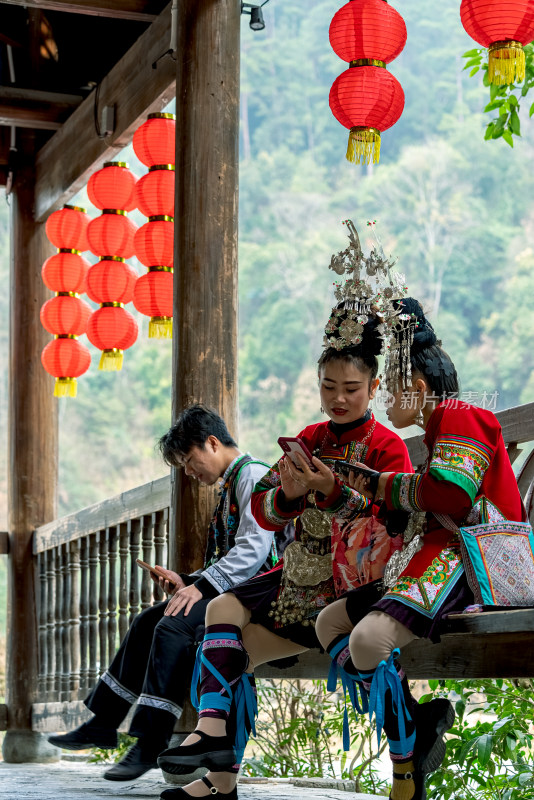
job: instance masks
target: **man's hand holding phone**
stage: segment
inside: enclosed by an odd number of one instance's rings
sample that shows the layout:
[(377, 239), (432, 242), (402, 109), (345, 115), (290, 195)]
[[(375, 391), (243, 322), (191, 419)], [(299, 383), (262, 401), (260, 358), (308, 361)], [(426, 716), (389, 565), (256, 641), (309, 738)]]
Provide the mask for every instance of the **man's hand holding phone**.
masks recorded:
[(155, 583), (157, 583), (164, 592), (170, 595), (174, 595), (179, 590), (185, 587), (186, 585), (178, 573), (164, 568), (160, 566), (156, 565), (158, 572), (150, 574)]
[(153, 566), (146, 562), (140, 559), (136, 559), (138, 566), (149, 572), (151, 579), (161, 587), (165, 593), (171, 595), (180, 589), (184, 588), (185, 584), (179, 574), (173, 571), (158, 565)]

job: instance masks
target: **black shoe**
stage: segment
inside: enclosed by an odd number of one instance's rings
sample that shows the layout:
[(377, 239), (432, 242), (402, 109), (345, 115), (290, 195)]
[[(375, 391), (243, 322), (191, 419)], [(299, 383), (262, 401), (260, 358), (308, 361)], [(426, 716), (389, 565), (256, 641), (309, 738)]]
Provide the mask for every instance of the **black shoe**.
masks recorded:
[[(403, 774), (395, 772), (395, 764), (393, 767), (393, 776), (398, 780), (414, 780), (415, 792), (411, 800), (426, 800), (427, 796), (425, 785), (425, 776), (423, 773), (416, 769), (412, 772), (408, 772)], [(390, 793), (389, 800), (393, 800)]]
[(182, 770), (175, 772), (176, 766), (182, 767), (186, 766), (196, 768), (204, 766), (214, 771), (223, 771), (237, 763), (232, 741), (226, 736), (212, 736), (202, 731), (197, 730), (193, 732), (200, 737), (199, 741), (189, 745), (183, 745), (167, 750), (160, 755), (157, 761), (159, 767), (165, 771), (174, 774), (184, 774)]
[(152, 748), (148, 749), (140, 739), (131, 747), (122, 759), (103, 774), (103, 777), (108, 780), (121, 781), (133, 780), (143, 775), (151, 769), (157, 768), (157, 756), (161, 749), (156, 751)]
[[(202, 777), (201, 779), (206, 785), (210, 791), (209, 795), (205, 795), (206, 798), (216, 795), (220, 795), (221, 798), (226, 798), (226, 800), (238, 800), (237, 787), (236, 787), (228, 793), (224, 793), (217, 789), (207, 777)], [(161, 800), (182, 800), (193, 797), (182, 788), (176, 788), (172, 789), (167, 789), (162, 792), (160, 796)], [(196, 798), (196, 800), (203, 800), (203, 798)]]
[(116, 729), (96, 727), (91, 722), (83, 724), (69, 733), (61, 735), (52, 735), (48, 737), (48, 742), (57, 747), (70, 750), (81, 750), (96, 747), (103, 749), (115, 749), (118, 745), (118, 739)]
[(455, 714), (452, 704), (446, 698), (438, 698), (425, 704), (419, 704), (416, 708), (414, 713), (416, 728), (416, 738), (414, 750), (414, 762), (416, 771), (426, 775), (431, 773), (438, 769), (445, 757), (446, 745), (443, 739), (446, 732), (453, 726)]

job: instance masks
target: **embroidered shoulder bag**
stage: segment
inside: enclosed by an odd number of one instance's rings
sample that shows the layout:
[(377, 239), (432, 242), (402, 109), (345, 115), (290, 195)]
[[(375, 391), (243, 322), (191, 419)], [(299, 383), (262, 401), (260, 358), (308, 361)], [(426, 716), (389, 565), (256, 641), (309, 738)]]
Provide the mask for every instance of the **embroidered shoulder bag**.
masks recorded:
[(478, 604), (501, 606), (534, 606), (534, 536), (530, 522), (519, 522), (506, 520), (495, 506), (483, 496), (473, 508), (466, 521), (479, 517), (480, 523), (458, 527), (448, 515), (435, 514), (436, 518), (448, 529), (459, 533), (462, 556), (468, 582)]

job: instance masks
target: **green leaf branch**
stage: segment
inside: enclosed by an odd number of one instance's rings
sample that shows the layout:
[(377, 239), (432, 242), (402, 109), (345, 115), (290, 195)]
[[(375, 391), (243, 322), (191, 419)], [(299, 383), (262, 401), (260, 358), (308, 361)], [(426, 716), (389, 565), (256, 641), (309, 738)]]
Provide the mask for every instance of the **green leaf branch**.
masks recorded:
[[(480, 71), (483, 71), (483, 81), (490, 91), (490, 100), (484, 108), (484, 113), (498, 112), (497, 116), (491, 119), (487, 126), (484, 139), (489, 140), (502, 138), (510, 147), (514, 147), (514, 137), (521, 137), (520, 111), (522, 102), (527, 105), (525, 98), (530, 90), (534, 88), (534, 42), (524, 46), (525, 56), (525, 81), (520, 85), (515, 84), (499, 86), (489, 82), (488, 73), (488, 51), (483, 48), (476, 48), (468, 51), (462, 55), (466, 62), (463, 69), (468, 70), (470, 78)], [(534, 102), (529, 107), (529, 118), (534, 115)]]

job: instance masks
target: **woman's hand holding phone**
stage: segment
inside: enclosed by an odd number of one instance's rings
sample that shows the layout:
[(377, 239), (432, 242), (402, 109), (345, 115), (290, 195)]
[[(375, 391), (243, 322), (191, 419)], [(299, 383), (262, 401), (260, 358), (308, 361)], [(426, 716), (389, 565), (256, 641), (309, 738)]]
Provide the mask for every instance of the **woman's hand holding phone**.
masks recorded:
[(335, 485), (335, 479), (330, 469), (318, 458), (312, 456), (312, 461), (315, 471), (311, 470), (304, 458), (297, 452), (294, 457), (299, 463), (299, 469), (296, 468), (288, 457), (283, 457), (280, 463), (280, 469), (282, 488), (287, 499), (291, 500), (304, 495), (308, 491), (319, 491), (327, 497), (333, 492)]
[(354, 470), (350, 470), (346, 482), (348, 486), (367, 498), (374, 501), (379, 489), (385, 484), (382, 479), (384, 475), (389, 476), (390, 473), (379, 473), (363, 464), (356, 461), (353, 466), (368, 473), (368, 477), (364, 472)]

